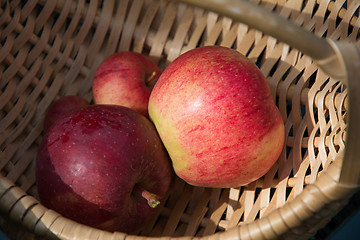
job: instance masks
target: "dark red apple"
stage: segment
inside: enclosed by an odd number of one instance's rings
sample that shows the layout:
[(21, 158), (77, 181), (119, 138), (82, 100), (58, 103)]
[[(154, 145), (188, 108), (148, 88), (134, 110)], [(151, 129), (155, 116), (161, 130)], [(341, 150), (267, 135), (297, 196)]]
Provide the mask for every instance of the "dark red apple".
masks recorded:
[(47, 132), (54, 122), (66, 114), (80, 109), (84, 107), (89, 105), (89, 103), (83, 98), (78, 96), (72, 95), (67, 95), (69, 96), (65, 96), (61, 97), (52, 103), (48, 109), (45, 116), (44, 123), (44, 131)]
[(96, 104), (114, 104), (128, 107), (148, 117), (148, 102), (150, 94), (154, 85), (161, 73), (161, 71), (157, 65), (149, 58), (139, 53), (133, 52), (119, 52), (109, 57), (102, 62), (96, 71), (94, 76), (92, 88), (94, 100)]
[(67, 115), (55, 122), (43, 139), (38, 152), (36, 164), (36, 179), (40, 200), (46, 206), (77, 222), (108, 231), (119, 231), (129, 233), (137, 230), (153, 218), (158, 210), (157, 206), (162, 198), (167, 194), (172, 178), (173, 172), (169, 158), (152, 123), (146, 117), (126, 107), (115, 105), (93, 105)]

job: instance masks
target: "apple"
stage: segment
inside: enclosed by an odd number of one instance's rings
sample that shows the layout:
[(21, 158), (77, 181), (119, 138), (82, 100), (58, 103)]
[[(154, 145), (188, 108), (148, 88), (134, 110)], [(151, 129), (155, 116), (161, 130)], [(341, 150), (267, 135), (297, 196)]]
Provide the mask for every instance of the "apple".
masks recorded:
[(206, 46), (191, 50), (179, 56), (163, 71), (151, 94), (149, 102), (149, 115), (155, 126), (170, 156), (176, 174), (190, 184), (196, 186), (225, 188), (245, 185), (263, 176), (273, 165), (277, 160), (283, 148), (285, 134), (283, 121), (278, 109), (273, 100), (270, 89), (264, 76), (256, 65), (243, 55), (235, 50), (226, 47), (214, 46)]
[(127, 52), (118, 52), (105, 59), (100, 65), (95, 72), (92, 85), (93, 97), (96, 104), (114, 104), (128, 107), (148, 117), (148, 102), (150, 94), (154, 85), (161, 73), (161, 71), (157, 65), (149, 58), (139, 53), (129, 51)]
[(64, 216), (86, 225), (109, 231), (119, 231), (129, 233), (136, 231), (153, 218), (159, 209), (157, 206), (168, 191), (172, 181), (173, 171), (169, 157), (152, 123), (144, 116), (126, 107), (115, 105), (92, 105), (77, 111), (73, 112), (56, 121), (44, 137), (39, 147), (36, 162), (36, 181), (40, 200), (45, 206), (58, 212)]
[(70, 113), (70, 112), (78, 110), (84, 107), (89, 105), (89, 104), (84, 98), (77, 96), (73, 95), (69, 95), (67, 96), (63, 96), (58, 99), (51, 104), (48, 109), (45, 115), (44, 122), (44, 132), (48, 131), (54, 122), (66, 114)]

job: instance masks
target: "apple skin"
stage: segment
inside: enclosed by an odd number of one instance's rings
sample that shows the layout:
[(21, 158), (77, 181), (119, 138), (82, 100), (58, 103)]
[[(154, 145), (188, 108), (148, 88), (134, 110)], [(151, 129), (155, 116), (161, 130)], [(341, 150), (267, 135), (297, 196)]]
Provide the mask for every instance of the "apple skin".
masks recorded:
[(81, 97), (73, 95), (69, 95), (67, 96), (63, 96), (58, 99), (51, 104), (48, 109), (45, 116), (44, 121), (44, 131), (47, 132), (53, 124), (56, 121), (62, 117), (66, 114), (67, 114), (80, 109), (89, 105), (89, 104), (86, 100)]
[(92, 88), (94, 100), (96, 104), (114, 104), (128, 107), (148, 117), (148, 101), (153, 87), (158, 78), (161, 74), (161, 71), (157, 65), (149, 58), (139, 53), (128, 51), (130, 52), (120, 52), (112, 55), (104, 60), (97, 69), (94, 76)]
[(53, 126), (45, 136), (40, 145), (36, 161), (36, 181), (40, 200), (45, 206), (58, 212), (64, 216), (86, 225), (109, 231), (118, 231), (129, 233), (136, 231), (153, 218), (159, 208), (151, 208), (141, 193), (141, 189), (153, 194), (160, 199), (166, 195), (171, 184), (173, 173), (169, 157), (153, 125), (146, 117), (126, 107), (115, 105), (93, 105), (69, 114), (55, 122)]
[(273, 165), (277, 160), (283, 148), (285, 134), (283, 121), (279, 111), (273, 101), (269, 87), (264, 76), (255, 64), (238, 52), (229, 48), (217, 46), (206, 46), (191, 50), (183, 54), (173, 61), (163, 72), (153, 90), (149, 102), (149, 114), (170, 156), (176, 174), (191, 185), (222, 188), (243, 186), (263, 176)]

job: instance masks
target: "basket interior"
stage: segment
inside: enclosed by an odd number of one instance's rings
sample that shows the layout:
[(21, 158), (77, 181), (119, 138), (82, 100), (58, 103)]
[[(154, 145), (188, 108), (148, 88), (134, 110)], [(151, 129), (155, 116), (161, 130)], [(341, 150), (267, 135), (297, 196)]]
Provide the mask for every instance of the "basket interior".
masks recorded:
[[(341, 83), (323, 73), (308, 57), (290, 46), (247, 26), (217, 14), (170, 1), (147, 0), (95, 1), (31, 1), (1, 1), (0, 21), (0, 173), (31, 195), (37, 197), (34, 167), (37, 148), (43, 136), (43, 122), (44, 114), (50, 104), (60, 96), (69, 95), (79, 95), (92, 102), (91, 84), (93, 73), (104, 58), (118, 51), (136, 51), (149, 56), (163, 69), (178, 56), (190, 49), (205, 45), (220, 45), (234, 48), (254, 61), (267, 78), (274, 99), (282, 115), (285, 124), (286, 138), (284, 149), (278, 161), (264, 177), (246, 186), (229, 189), (213, 189), (194, 187), (177, 178), (158, 217), (137, 234), (148, 236), (202, 236), (209, 235), (264, 216), (300, 194), (306, 185), (314, 183), (321, 172), (325, 171), (344, 148), (347, 123), (347, 90)], [(359, 3), (355, 1), (275, 1), (265, 0), (258, 3), (321, 37), (357, 41), (359, 36)]]

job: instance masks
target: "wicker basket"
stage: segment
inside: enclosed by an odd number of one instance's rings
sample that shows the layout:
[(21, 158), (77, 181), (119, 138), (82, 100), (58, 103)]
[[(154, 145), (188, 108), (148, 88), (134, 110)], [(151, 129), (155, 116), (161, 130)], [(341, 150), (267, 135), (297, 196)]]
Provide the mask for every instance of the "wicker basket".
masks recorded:
[[(11, 1), (1, 0), (0, 17), (0, 163), (0, 192), (1, 228), (13, 239), (144, 239), (142, 237), (231, 239), (306, 239), (313, 235), (333, 217), (359, 188), (360, 157), (360, 112), (356, 110), (360, 103), (360, 57), (358, 44), (360, 22), (359, 13), (359, 1), (304, 0), (210, 1), (115, 0), (95, 1), (47, 0)], [(78, 95), (92, 101), (91, 80), (95, 69), (104, 58), (117, 51), (132, 50), (149, 56), (163, 69), (178, 56), (188, 50), (203, 45), (221, 45), (234, 48), (247, 56), (257, 64), (266, 77), (285, 124), (286, 138), (284, 149), (277, 163), (264, 177), (246, 186), (229, 189), (209, 189), (190, 186), (179, 179), (175, 180), (172, 188), (158, 216), (136, 235), (127, 235), (119, 232), (111, 233), (88, 227), (65, 218), (56, 212), (41, 205), (37, 199), (37, 189), (35, 184), (34, 161), (39, 143), (43, 135), (42, 123), (45, 112), (50, 104), (60, 96), (69, 95)]]

